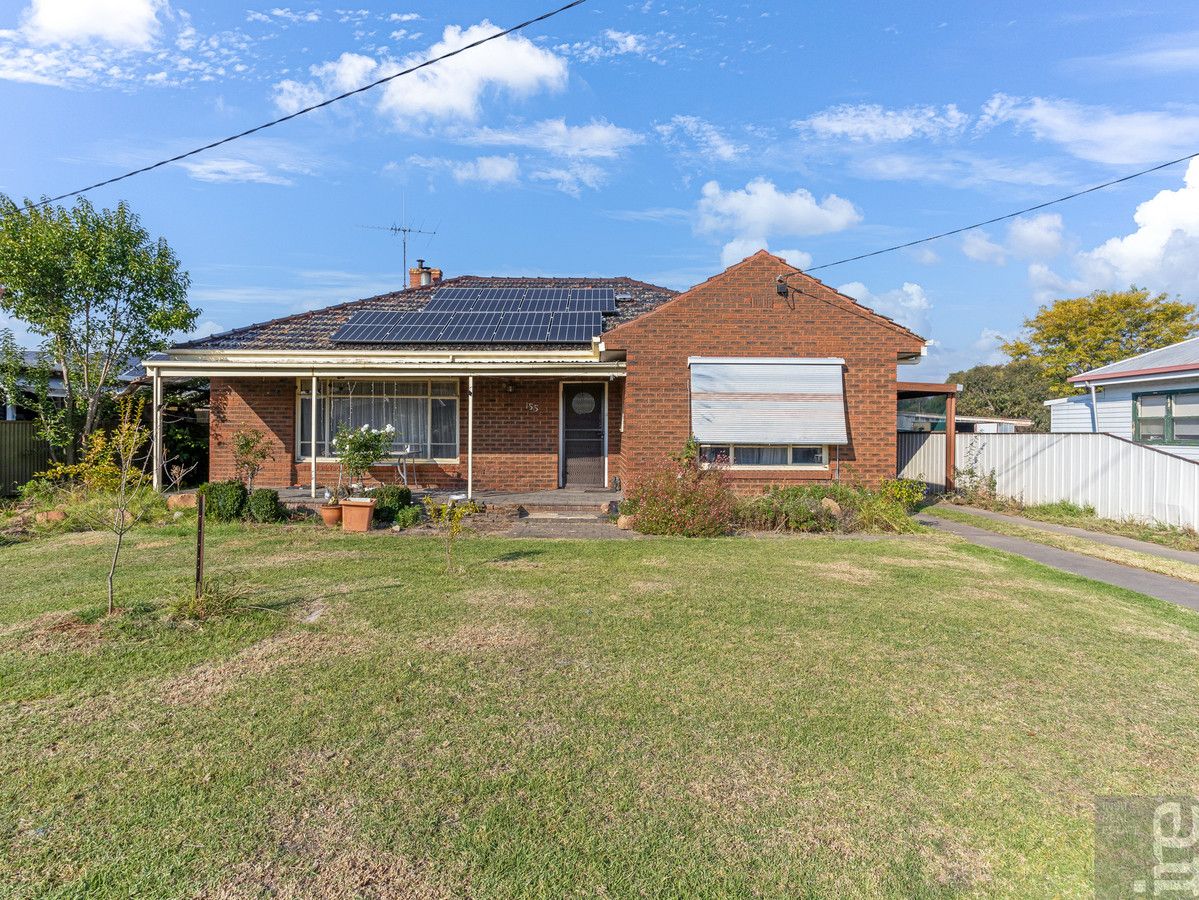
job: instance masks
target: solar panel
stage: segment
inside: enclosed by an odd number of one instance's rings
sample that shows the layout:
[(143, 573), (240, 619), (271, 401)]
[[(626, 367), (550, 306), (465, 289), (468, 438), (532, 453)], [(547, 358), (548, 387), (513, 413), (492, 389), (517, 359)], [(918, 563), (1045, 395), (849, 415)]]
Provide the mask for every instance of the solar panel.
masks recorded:
[(486, 312), (513, 312), (520, 311), (524, 302), (520, 299), (481, 299), (473, 302), (473, 311)]
[(403, 319), (408, 314), (403, 312), (374, 310), (357, 313), (345, 324), (340, 327), (332, 336), (333, 342), (355, 342), (364, 343), (385, 341), (390, 340), (387, 336)]
[(494, 334), (503, 317), (501, 312), (466, 312), (456, 314), (440, 334), (438, 340), (447, 343), (479, 343), (492, 342)]
[(594, 311), (588, 312), (560, 312), (554, 314), (546, 340), (551, 343), (586, 343), (602, 332), (602, 313)]
[(571, 299), (568, 309), (575, 311), (588, 311), (615, 312), (616, 308), (614, 291), (610, 288), (602, 288), (600, 289), (574, 289), (570, 291)]
[(506, 315), (496, 330), (493, 340), (498, 343), (546, 342), (551, 322), (551, 314), (543, 312), (519, 312)]

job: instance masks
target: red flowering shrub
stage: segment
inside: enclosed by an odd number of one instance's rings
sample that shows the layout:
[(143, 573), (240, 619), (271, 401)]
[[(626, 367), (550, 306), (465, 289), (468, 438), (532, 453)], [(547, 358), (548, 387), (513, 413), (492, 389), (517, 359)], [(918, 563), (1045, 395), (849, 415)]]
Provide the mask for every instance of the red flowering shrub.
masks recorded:
[(639, 480), (622, 506), (622, 512), (631, 516), (633, 528), (641, 533), (701, 537), (726, 534), (732, 527), (736, 502), (720, 466), (703, 466), (696, 458), (680, 458)]

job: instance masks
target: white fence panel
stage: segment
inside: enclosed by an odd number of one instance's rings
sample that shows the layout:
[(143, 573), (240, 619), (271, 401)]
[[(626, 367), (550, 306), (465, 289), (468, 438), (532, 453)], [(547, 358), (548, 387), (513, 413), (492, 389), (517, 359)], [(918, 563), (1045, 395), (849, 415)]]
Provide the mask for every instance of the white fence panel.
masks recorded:
[(941, 490), (944, 484), (945, 466), (945, 435), (941, 433), (917, 432), (899, 432), (897, 436), (898, 456), (898, 473), (899, 477), (923, 481), (933, 490)]
[[(1094, 507), (1099, 516), (1117, 519), (1133, 519), (1199, 529), (1199, 463), (1108, 434), (1067, 433), (1059, 434), (956, 434), (956, 456), (959, 473), (972, 468), (982, 477), (994, 473), (997, 493), (1030, 504), (1049, 503), (1061, 500)], [(943, 481), (944, 434), (900, 433), (899, 438), (899, 473), (904, 477), (919, 478), (935, 486)]]

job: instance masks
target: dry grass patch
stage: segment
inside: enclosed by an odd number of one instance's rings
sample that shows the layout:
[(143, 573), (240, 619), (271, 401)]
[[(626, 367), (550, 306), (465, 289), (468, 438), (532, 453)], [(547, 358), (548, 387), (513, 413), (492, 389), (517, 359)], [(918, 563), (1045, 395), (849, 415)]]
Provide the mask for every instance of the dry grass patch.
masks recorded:
[(479, 588), (467, 594), (464, 598), (467, 603), (484, 608), (504, 608), (522, 610), (534, 609), (547, 605), (547, 599), (532, 592), (516, 588), (497, 586)]
[(488, 565), (499, 569), (515, 571), (529, 571), (544, 568), (545, 564), (539, 561), (525, 558), (513, 558), (489, 561)]
[(357, 653), (369, 646), (362, 637), (336, 632), (302, 630), (273, 635), (243, 650), (231, 658), (220, 662), (201, 664), (165, 682), (159, 690), (159, 699), (169, 705), (210, 704), (244, 680), (262, 677), (282, 668), (313, 663)]
[(739, 818), (761, 807), (773, 806), (788, 800), (793, 795), (793, 777), (777, 759), (763, 751), (749, 755), (730, 758), (715, 757), (707, 760), (700, 766), (704, 774), (687, 785), (690, 796), (720, 811), (723, 815)]
[(102, 622), (85, 622), (73, 613), (54, 612), (41, 615), (31, 622), (6, 627), (0, 631), (0, 646), (9, 645), (22, 652), (34, 655), (64, 651), (85, 652), (98, 649), (103, 644)]
[(806, 560), (795, 560), (794, 565), (806, 574), (821, 579), (856, 584), (875, 584), (881, 580), (880, 573), (874, 569), (842, 561), (815, 562)]
[(435, 652), (460, 653), (470, 653), (524, 649), (535, 645), (540, 641), (534, 633), (518, 625), (499, 623), (488, 624), (471, 623), (460, 626), (449, 634), (432, 636), (419, 641), (418, 645), (423, 649)]
[(675, 585), (670, 582), (662, 580), (635, 580), (629, 583), (629, 591), (634, 594), (650, 594), (673, 593), (675, 589)]
[(421, 867), (395, 853), (365, 844), (353, 823), (352, 812), (344, 804), (322, 805), (293, 817), (277, 816), (272, 826), (277, 853), (237, 866), (229, 878), (197, 895), (200, 900), (245, 900), (270, 897), (274, 900), (357, 900), (362, 897), (377, 900), (437, 900), (451, 895), (435, 883)]

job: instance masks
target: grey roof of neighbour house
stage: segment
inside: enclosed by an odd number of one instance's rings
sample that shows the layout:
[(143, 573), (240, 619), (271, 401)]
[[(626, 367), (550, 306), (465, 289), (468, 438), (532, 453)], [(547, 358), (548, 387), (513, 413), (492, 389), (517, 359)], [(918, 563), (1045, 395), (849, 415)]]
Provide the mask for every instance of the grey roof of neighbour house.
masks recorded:
[(1131, 378), (1140, 375), (1153, 375), (1175, 373), (1183, 374), (1189, 371), (1199, 372), (1199, 337), (1194, 337), (1169, 346), (1124, 359), (1071, 377), (1069, 381), (1075, 383), (1120, 378)]
[[(603, 316), (603, 326), (606, 331), (648, 312), (676, 296), (676, 291), (628, 278), (489, 277), (466, 275), (442, 280), (438, 284), (392, 292), (244, 327), (175, 345), (175, 349), (249, 350), (346, 350), (348, 345), (333, 341), (333, 335), (357, 313), (369, 311), (413, 311), (422, 309), (438, 290), (451, 287), (486, 288), (612, 288), (617, 297), (617, 313)], [(479, 349), (479, 345), (420, 344), (420, 349)], [(373, 350), (396, 349), (397, 344), (355, 344), (354, 349)], [(529, 349), (529, 344), (487, 344), (488, 349)], [(537, 344), (538, 349), (552, 349), (556, 345)]]

